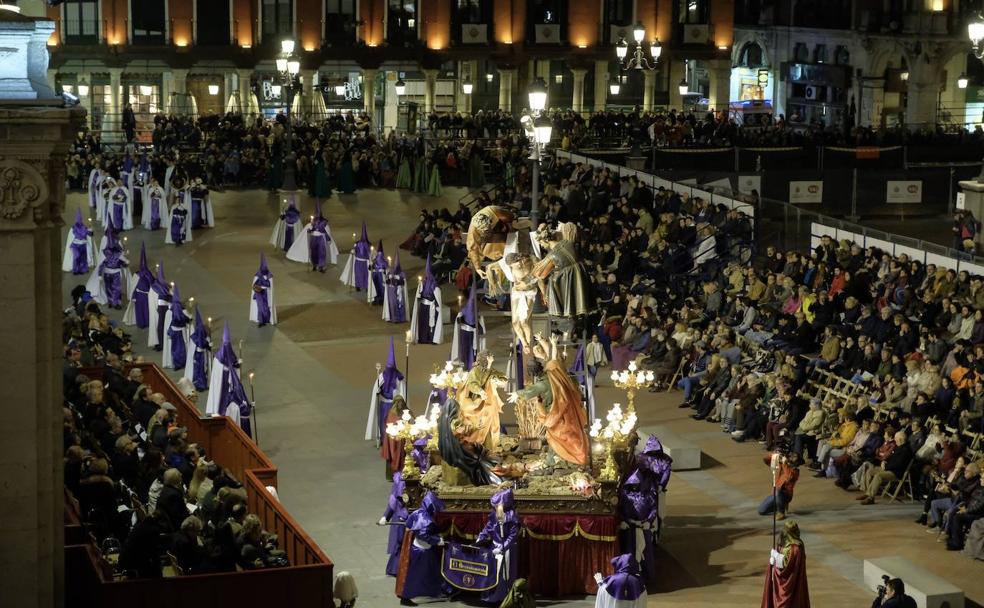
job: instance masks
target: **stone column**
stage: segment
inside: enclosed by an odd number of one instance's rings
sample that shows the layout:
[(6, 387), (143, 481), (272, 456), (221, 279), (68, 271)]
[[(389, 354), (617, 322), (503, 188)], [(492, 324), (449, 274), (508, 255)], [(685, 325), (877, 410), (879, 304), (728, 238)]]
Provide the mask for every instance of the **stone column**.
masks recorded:
[(906, 128), (910, 130), (917, 130), (935, 127), (939, 94), (942, 84), (939, 73), (927, 66), (920, 65), (910, 69), (910, 78), (906, 84), (907, 96), (905, 116)]
[(425, 77), (425, 85), (424, 110), (425, 114), (429, 114), (435, 109), (436, 93), (436, 82), (438, 74), (438, 70), (429, 69), (423, 70)]
[(643, 110), (649, 112), (653, 110), (656, 78), (655, 77), (656, 75), (654, 70), (644, 70), (644, 87)]
[(116, 132), (121, 130), (121, 114), (122, 110), (121, 99), (121, 82), (122, 68), (109, 68), (110, 78), (111, 105), (103, 118), (102, 130), (110, 132), (109, 136), (103, 136), (103, 141), (115, 141), (123, 139), (122, 135)]
[(313, 114), (312, 102), (314, 98), (314, 92), (312, 88), (314, 84), (316, 70), (301, 70), (300, 75), (300, 82), (302, 87), (300, 109), (302, 115), (309, 115)]
[(187, 81), (188, 69), (171, 69), (172, 79), (172, 93), (169, 102), (169, 111), (181, 115), (189, 114), (192, 108), (187, 97)]
[(572, 68), (573, 78), (573, 86), (572, 109), (575, 113), (580, 114), (584, 111), (583, 105), (584, 97), (584, 87), (587, 70), (583, 68)]
[(253, 105), (251, 102), (253, 93), (251, 87), (251, 82), (252, 70), (246, 69), (237, 69), (238, 81), (239, 105), (241, 113), (247, 118), (250, 113)]
[(595, 62), (594, 85), (594, 112), (604, 111), (607, 102), (608, 92), (608, 62), (603, 60), (598, 60)]
[(515, 79), (517, 75), (517, 69), (498, 69), (500, 85), (499, 90), (499, 110), (512, 111), (513, 87)]
[(10, 347), (0, 350), (0, 381), (4, 387), (3, 439), (0, 443), (0, 465), (11, 477), (0, 488), (0, 501), (6, 508), (0, 523), (0, 583), (5, 605), (44, 608), (63, 606), (65, 592), (63, 532), (64, 514), (62, 455), (61, 311), (62, 307), (61, 230), (64, 204), (65, 156), (85, 117), (82, 108), (38, 107), (6, 102), (0, 105), (0, 146), (3, 150), (0, 172), (6, 179), (0, 186), (0, 280), (5, 287), (0, 295), (0, 343)]
[(685, 74), (685, 64), (683, 60), (673, 60), (670, 65), (669, 98), (669, 104), (670, 108), (675, 108), (679, 110), (683, 108), (683, 99), (679, 92), (679, 83)]
[(375, 88), (374, 86), (377, 75), (377, 69), (363, 69), (363, 75), (362, 90), (364, 105), (364, 112), (371, 118), (375, 118)]
[(709, 108), (712, 110), (727, 110), (730, 99), (730, 86), (731, 70), (730, 63), (719, 60), (714, 60), (709, 68)]

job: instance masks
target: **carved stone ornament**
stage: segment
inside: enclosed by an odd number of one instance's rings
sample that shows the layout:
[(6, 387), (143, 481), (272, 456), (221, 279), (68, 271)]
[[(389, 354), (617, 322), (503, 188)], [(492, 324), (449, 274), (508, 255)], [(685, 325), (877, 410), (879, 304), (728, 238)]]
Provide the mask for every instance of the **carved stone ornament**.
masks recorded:
[(11, 220), (19, 219), (29, 207), (36, 207), (44, 202), (48, 196), (48, 186), (45, 179), (35, 168), (20, 160), (0, 157), (0, 218)]

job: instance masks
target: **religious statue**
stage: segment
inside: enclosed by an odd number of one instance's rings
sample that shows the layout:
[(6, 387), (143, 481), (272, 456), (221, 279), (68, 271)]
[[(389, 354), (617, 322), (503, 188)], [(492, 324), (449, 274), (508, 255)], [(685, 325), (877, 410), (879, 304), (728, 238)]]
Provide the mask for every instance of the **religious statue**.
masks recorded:
[(460, 411), (459, 421), (462, 428), (462, 440), (473, 445), (481, 445), (492, 454), (499, 449), (500, 417), (503, 405), (497, 389), (507, 383), (506, 375), (493, 368), (494, 357), (490, 351), (481, 351), (457, 394)]
[(516, 403), (520, 400), (539, 399), (540, 412), (549, 447), (563, 460), (578, 465), (587, 465), (589, 448), (588, 436), (585, 430), (587, 423), (587, 416), (583, 406), (580, 389), (568, 372), (557, 344), (557, 337), (553, 335), (548, 343), (542, 336), (537, 335), (537, 347), (533, 349), (534, 355), (543, 358), (546, 362), (544, 367), (545, 373), (541, 380), (521, 390), (509, 394), (510, 403)]
[(504, 207), (494, 206), (487, 206), (477, 212), (472, 216), (466, 236), (466, 247), (468, 257), (473, 267), (480, 277), (486, 278), (486, 274), (482, 267), (482, 262), (485, 258), (496, 262), (503, 257), (505, 252), (508, 233), (530, 226), (529, 221), (524, 219), (517, 219), (513, 213)]
[(777, 548), (771, 551), (768, 570), (761, 608), (808, 608), (810, 605), (805, 552), (798, 525), (792, 521), (786, 521)]
[(468, 444), (461, 439), (467, 432), (461, 421), (459, 404), (453, 397), (449, 397), (441, 407), (438, 425), (438, 445), (445, 473), (444, 478), (445, 482), (453, 485), (454, 481), (448, 474), (451, 466), (465, 473), (471, 483), (478, 486), (502, 483), (500, 479), (491, 469), (497, 464), (491, 460), (481, 444)]
[(514, 335), (519, 339), (526, 354), (530, 354), (533, 345), (531, 320), (533, 315), (534, 299), (537, 292), (536, 280), (533, 274), (534, 263), (532, 257), (523, 253), (509, 253), (504, 260), (509, 273), (506, 277), (511, 281), (510, 298), (511, 324)]
[(592, 289), (591, 280), (576, 250), (577, 227), (572, 223), (562, 223), (557, 234), (549, 234), (546, 230), (540, 237), (540, 244), (549, 248), (549, 253), (533, 268), (533, 275), (539, 282), (541, 292), (551, 316), (569, 318), (586, 314), (593, 309)]

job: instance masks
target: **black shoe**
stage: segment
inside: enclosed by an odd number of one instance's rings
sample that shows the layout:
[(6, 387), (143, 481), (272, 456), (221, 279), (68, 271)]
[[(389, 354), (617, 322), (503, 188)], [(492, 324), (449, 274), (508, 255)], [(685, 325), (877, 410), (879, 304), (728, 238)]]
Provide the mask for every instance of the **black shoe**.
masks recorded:
[(416, 606), (418, 605), (411, 600), (406, 598), (401, 598), (400, 603), (401, 606)]
[(743, 437), (736, 437), (732, 436), (732, 440), (736, 442), (741, 443), (745, 442), (745, 438)]
[(958, 551), (962, 550), (962, 546), (954, 544), (948, 541), (946, 545), (946, 550), (949, 551)]
[(699, 414), (694, 414), (690, 416), (692, 417), (691, 418), (695, 420), (702, 420), (705, 418)]
[(915, 522), (916, 524), (925, 525), (928, 523), (928, 518), (926, 513), (923, 513)]
[(819, 471), (813, 476), (816, 478), (824, 478), (827, 476), (825, 472), (823, 471)]
[(683, 402), (677, 407), (680, 409), (691, 407), (691, 404), (688, 402)]

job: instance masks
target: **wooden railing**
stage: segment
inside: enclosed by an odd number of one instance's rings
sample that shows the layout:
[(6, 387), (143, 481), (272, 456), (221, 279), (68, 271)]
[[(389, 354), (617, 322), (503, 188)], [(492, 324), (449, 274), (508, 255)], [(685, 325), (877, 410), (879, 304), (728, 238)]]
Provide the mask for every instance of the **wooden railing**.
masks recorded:
[[(225, 417), (202, 417), (194, 404), (184, 397), (170, 378), (156, 364), (136, 364), (143, 371), (143, 381), (177, 408), (178, 424), (187, 427), (189, 441), (200, 444), (211, 459), (231, 472), (246, 488), (248, 511), (257, 515), (265, 530), (278, 535), (278, 545), (287, 555), (290, 567), (220, 574), (192, 575), (161, 579), (138, 579), (114, 581), (108, 573), (98, 549), (90, 541), (79, 521), (77, 505), (70, 494), (66, 492), (66, 600), (68, 606), (98, 606), (131, 605), (168, 608), (181, 604), (182, 608), (211, 607), (242, 601), (248, 606), (268, 602), (280, 608), (332, 607), (333, 563), (266, 487), (277, 488), (277, 469), (266, 455), (238, 426)], [(79, 371), (94, 379), (104, 376), (103, 369), (84, 369)], [(72, 572), (77, 568), (83, 568), (86, 572)]]

